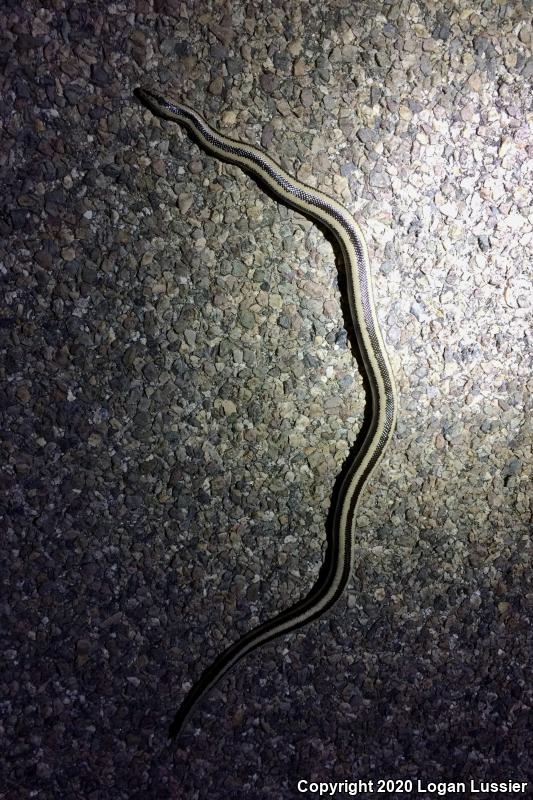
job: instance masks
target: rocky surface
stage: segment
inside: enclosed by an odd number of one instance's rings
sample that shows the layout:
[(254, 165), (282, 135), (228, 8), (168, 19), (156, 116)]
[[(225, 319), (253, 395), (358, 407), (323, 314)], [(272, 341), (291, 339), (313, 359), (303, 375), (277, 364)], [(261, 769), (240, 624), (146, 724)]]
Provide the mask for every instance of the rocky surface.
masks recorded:
[[(1, 330), (3, 597), (2, 739), (0, 797), (8, 799), (296, 798), (298, 779), (332, 781), (378, 778), (531, 780), (531, 562), (527, 474), (531, 464), (528, 278), (531, 255), (530, 83), (533, 72), (530, 3), (329, 2), (195, 3), (162, 0), (113, 3), (4, 3), (0, 15), (2, 73)], [(326, 618), (249, 656), (218, 686), (175, 746), (167, 744), (166, 729), (186, 690), (227, 643), (308, 591), (321, 567), (331, 490), (361, 426), (366, 398), (350, 341), (334, 251), (322, 232), (295, 212), (280, 206), (237, 168), (224, 166), (201, 151), (181, 128), (153, 117), (131, 94), (142, 83), (187, 100), (226, 134), (263, 146), (298, 178), (335, 196), (358, 217), (369, 241), (378, 310), (400, 393), (399, 430), (366, 493), (357, 531), (357, 570), (347, 595)]]

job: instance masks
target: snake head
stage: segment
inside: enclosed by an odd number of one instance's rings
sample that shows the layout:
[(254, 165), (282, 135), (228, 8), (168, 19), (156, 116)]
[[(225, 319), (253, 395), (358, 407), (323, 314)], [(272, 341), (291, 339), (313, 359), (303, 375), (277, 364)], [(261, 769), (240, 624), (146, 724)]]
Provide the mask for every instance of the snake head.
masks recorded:
[(136, 87), (134, 90), (134, 95), (150, 108), (158, 110), (166, 105), (165, 99), (161, 96), (143, 87)]

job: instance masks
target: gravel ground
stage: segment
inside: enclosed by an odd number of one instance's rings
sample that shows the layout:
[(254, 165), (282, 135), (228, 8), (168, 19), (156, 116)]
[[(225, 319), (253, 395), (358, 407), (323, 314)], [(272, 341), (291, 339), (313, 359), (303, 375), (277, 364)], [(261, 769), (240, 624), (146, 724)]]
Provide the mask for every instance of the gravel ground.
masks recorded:
[[(1, 328), (3, 599), (1, 799), (25, 799), (297, 798), (297, 780), (415, 779), (444, 780), (533, 780), (531, 730), (531, 563), (527, 476), (531, 462), (527, 268), (532, 254), (529, 88), (533, 70), (530, 3), (372, 1), (225, 3), (136, 0), (116, 3), (6, 1), (0, 12), (3, 242)], [(350, 348), (334, 250), (321, 231), (302, 216), (277, 204), (248, 176), (205, 155), (181, 128), (153, 117), (131, 94), (142, 83), (185, 99), (228, 135), (261, 145), (301, 179), (340, 199), (360, 219), (370, 247), (379, 314), (400, 392), (399, 424), (392, 445), (365, 495), (358, 528), (356, 573), (346, 597), (322, 620), (249, 656), (213, 691), (176, 745), (167, 744), (166, 729), (189, 686), (226, 644), (309, 590), (322, 563), (332, 489), (363, 419), (366, 394)]]

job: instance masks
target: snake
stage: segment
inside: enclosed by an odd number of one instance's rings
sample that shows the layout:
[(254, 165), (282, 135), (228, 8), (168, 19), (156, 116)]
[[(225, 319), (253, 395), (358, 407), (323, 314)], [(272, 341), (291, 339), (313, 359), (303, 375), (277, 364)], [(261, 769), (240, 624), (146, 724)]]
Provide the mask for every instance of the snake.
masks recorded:
[(308, 594), (290, 607), (252, 629), (217, 656), (187, 692), (170, 725), (168, 734), (171, 740), (180, 735), (194, 710), (231, 668), (250, 652), (276, 638), (287, 634), (319, 618), (334, 605), (343, 593), (350, 579), (354, 565), (357, 512), (363, 490), (384, 454), (395, 429), (397, 406), (397, 393), (375, 306), (368, 250), (361, 228), (347, 209), (333, 198), (291, 176), (262, 149), (224, 135), (209, 124), (201, 114), (187, 104), (167, 99), (151, 89), (140, 87), (135, 90), (136, 96), (155, 116), (181, 124), (208, 154), (224, 162), (237, 165), (251, 175), (282, 203), (291, 207), (326, 228), (338, 244), (344, 265), (349, 308), (363, 369), (367, 380), (369, 401), (368, 424), (361, 446), (349, 456), (332, 509), (330, 556), (322, 574)]

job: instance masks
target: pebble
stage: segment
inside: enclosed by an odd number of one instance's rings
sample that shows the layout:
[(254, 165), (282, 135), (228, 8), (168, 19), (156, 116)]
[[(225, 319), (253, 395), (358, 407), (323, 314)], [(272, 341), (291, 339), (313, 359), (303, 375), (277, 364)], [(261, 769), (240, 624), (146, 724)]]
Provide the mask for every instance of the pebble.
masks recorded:
[(181, 193), (178, 198), (178, 206), (181, 214), (186, 214), (192, 206), (194, 202), (194, 198), (191, 194)]
[(222, 76), (218, 76), (209, 83), (208, 90), (212, 95), (219, 96), (222, 94), (224, 83)]

